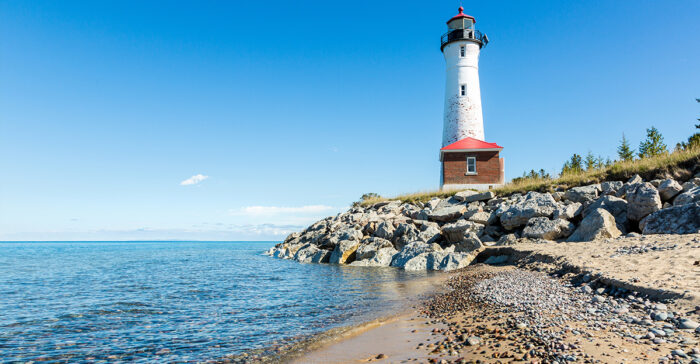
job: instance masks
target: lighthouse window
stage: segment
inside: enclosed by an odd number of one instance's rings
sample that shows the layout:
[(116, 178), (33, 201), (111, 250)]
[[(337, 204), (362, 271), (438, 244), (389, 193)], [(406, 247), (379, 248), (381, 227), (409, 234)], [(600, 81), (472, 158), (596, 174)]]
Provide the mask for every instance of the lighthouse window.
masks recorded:
[(460, 57), (465, 57), (466, 51), (466, 47), (464, 46), (460, 46)]
[(476, 158), (474, 157), (467, 157), (467, 174), (476, 174)]
[(460, 87), (460, 95), (462, 96), (466, 96), (467, 91), (466, 86), (466, 84), (462, 84)]

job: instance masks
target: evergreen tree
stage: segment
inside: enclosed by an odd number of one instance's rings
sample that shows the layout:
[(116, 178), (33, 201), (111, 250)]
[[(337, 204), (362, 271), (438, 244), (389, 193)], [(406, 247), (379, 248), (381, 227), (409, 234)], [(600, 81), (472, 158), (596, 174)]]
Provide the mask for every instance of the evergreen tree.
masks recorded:
[[(689, 137), (687, 142), (682, 142), (677, 144), (676, 149), (680, 149), (685, 150), (696, 147), (700, 147), (700, 124), (695, 124), (695, 128), (699, 131), (695, 133)], [(696, 101), (700, 103), (700, 99), (696, 99)], [(696, 120), (700, 121), (700, 117)]]
[(596, 168), (597, 159), (596, 158), (591, 152), (592, 151), (588, 151), (588, 152), (585, 159), (585, 165), (587, 172)]
[(633, 160), (634, 158), (634, 151), (631, 147), (623, 132), (621, 143), (617, 150), (618, 155), (620, 160), (627, 161)]
[(663, 142), (663, 137), (659, 131), (653, 126), (649, 129), (647, 129), (647, 139), (640, 143), (639, 150), (638, 154), (640, 158), (646, 158), (663, 154), (667, 152), (667, 146)]
[(562, 170), (562, 174), (571, 173), (579, 173), (583, 171), (583, 161), (581, 156), (577, 154), (573, 154), (570, 160), (565, 163), (563, 168)]

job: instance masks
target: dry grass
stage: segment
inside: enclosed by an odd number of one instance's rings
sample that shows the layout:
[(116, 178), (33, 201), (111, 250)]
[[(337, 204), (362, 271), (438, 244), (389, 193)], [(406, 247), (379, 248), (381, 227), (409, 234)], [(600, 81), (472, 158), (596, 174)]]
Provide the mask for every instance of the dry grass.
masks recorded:
[[(492, 190), (496, 195), (505, 196), (515, 193), (525, 193), (531, 191), (550, 192), (559, 187), (567, 188), (602, 182), (608, 180), (625, 180), (637, 174), (648, 180), (659, 178), (676, 178), (685, 179), (691, 176), (693, 172), (700, 164), (700, 146), (696, 148), (684, 151), (679, 151), (654, 157), (631, 161), (619, 161), (608, 167), (579, 173), (570, 173), (555, 179), (526, 179), (509, 183), (502, 187)], [(435, 197), (446, 198), (455, 194), (459, 190), (442, 191), (438, 190), (405, 194), (389, 198), (381, 197), (373, 198), (362, 202), (361, 206), (368, 206), (378, 202), (390, 200), (400, 200), (407, 203), (426, 202)]]

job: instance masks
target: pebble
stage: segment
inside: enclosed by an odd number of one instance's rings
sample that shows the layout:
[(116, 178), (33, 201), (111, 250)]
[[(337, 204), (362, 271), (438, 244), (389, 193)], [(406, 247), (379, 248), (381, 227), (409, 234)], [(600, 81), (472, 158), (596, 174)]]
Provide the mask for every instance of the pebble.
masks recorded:
[(679, 329), (688, 330), (693, 330), (697, 329), (700, 325), (696, 322), (690, 319), (682, 319), (679, 323), (678, 327)]
[(593, 298), (593, 302), (600, 303), (605, 301), (605, 297), (604, 297), (600, 295), (595, 295)]

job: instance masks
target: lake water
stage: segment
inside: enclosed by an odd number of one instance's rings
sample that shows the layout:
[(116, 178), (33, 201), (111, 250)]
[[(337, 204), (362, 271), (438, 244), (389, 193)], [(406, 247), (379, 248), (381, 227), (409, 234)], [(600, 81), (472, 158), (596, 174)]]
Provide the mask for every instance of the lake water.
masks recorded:
[(289, 339), (316, 333), (335, 327), (355, 324), (398, 309), (416, 292), (415, 278), (425, 277), (427, 273), (411, 273), (389, 268), (344, 267), (331, 265), (305, 264), (261, 256), (274, 242), (29, 242), (15, 243), (6, 242), (0, 244), (0, 361), (52, 360), (62, 362), (91, 361), (141, 361), (146, 362), (215, 360)]

